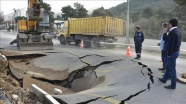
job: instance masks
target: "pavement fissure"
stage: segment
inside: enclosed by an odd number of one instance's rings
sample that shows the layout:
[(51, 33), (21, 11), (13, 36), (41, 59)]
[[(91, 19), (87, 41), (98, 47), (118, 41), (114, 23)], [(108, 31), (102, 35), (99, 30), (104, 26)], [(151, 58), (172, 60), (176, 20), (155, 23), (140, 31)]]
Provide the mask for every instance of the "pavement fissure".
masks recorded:
[(91, 102), (95, 101), (99, 99), (105, 99), (117, 96), (118, 95), (112, 95), (114, 96), (101, 97), (99, 97), (92, 99), (82, 102), (76, 103), (79, 104), (87, 104)]
[(107, 56), (102, 56), (97, 54), (93, 54), (82, 56), (80, 58), (80, 56), (73, 53), (66, 52), (68, 53), (75, 56), (79, 58), (79, 60), (83, 63), (87, 65), (82, 68), (80, 68), (71, 72), (66, 79), (62, 80), (52, 80), (44, 78), (32, 76), (33, 79), (37, 79), (38, 80), (47, 82), (52, 84), (57, 85), (68, 88), (72, 88), (72, 83), (76, 80), (80, 78), (84, 77), (84, 76), (86, 72), (90, 74), (89, 75), (86, 76), (89, 76), (91, 74), (94, 74), (96, 77), (97, 80), (97, 77), (95, 70), (99, 67), (103, 65), (110, 64), (117, 61), (122, 61), (123, 59), (114, 60), (110, 61), (104, 61), (99, 64), (98, 64), (94, 66), (93, 66), (89, 63), (84, 60), (83, 59), (89, 56), (91, 56), (95, 55), (101, 57), (105, 57)]
[[(90, 74), (95, 73), (97, 79), (97, 76), (95, 70), (99, 67), (103, 65), (110, 64), (117, 61), (122, 61), (123, 59), (114, 60), (110, 61), (104, 61), (94, 66), (93, 66), (87, 62), (83, 60), (85, 58), (89, 56), (91, 56), (95, 55), (101, 57), (105, 57), (107, 56), (96, 55), (98, 54), (93, 54), (82, 56), (81, 57), (77, 55), (73, 54), (71, 55), (73, 55), (79, 58), (79, 59), (82, 63), (86, 64), (86, 66), (82, 68), (76, 70), (70, 73), (68, 77), (64, 80), (52, 80), (44, 78), (43, 78), (32, 76), (32, 78), (42, 81), (48, 82), (52, 84), (57, 85), (64, 87), (71, 88), (71, 85), (73, 81), (79, 78), (82, 78), (86, 72), (87, 71), (91, 71)], [(144, 92), (148, 89), (150, 92), (151, 87), (151, 83), (152, 84), (154, 83), (153, 74), (152, 70), (145, 65), (140, 62), (138, 62), (134, 60), (131, 61), (137, 62), (137, 63), (142, 66), (141, 73), (146, 79), (145, 73), (144, 75), (143, 69), (146, 68), (148, 70), (148, 74), (150, 81), (147, 85), (147, 88), (140, 91), (136, 93), (131, 95), (125, 99), (120, 102), (120, 104), (125, 104), (127, 100), (128, 101), (132, 99), (132, 98), (137, 96)], [(26, 58), (29, 58), (32, 56), (28, 55), (19, 55), (15, 56), (9, 56), (6, 58), (11, 59), (23, 58), (23, 60), (21, 60), (26, 62)], [(91, 102), (95, 101), (99, 99), (105, 99), (107, 98), (117, 96), (115, 95), (113, 96), (109, 96), (102, 98), (103, 97), (99, 97), (82, 102), (76, 104), (87, 104)], [(14, 78), (20, 82), (23, 79), (17, 79), (11, 72), (10, 66), (8, 64), (9, 74), (13, 76), (14, 76)], [(32, 57), (38, 57), (38, 54), (34, 55)], [(113, 84), (111, 84), (111, 86), (115, 84), (117, 84), (115, 83)]]
[(147, 88), (144, 89), (136, 93), (131, 95), (125, 99), (120, 102), (119, 104), (126, 104), (126, 101), (128, 101), (137, 96), (144, 92), (148, 89), (149, 92), (151, 88), (152, 83), (153, 85), (154, 83), (154, 76), (152, 75), (153, 73), (151, 69), (146, 65), (142, 63), (135, 60), (130, 60), (136, 62), (140, 65), (142, 66), (142, 67), (141, 71), (140, 71), (142, 75), (143, 75), (146, 79), (145, 74), (143, 71), (144, 68), (146, 68), (148, 72), (148, 74), (147, 74), (149, 77), (150, 81), (147, 85)]

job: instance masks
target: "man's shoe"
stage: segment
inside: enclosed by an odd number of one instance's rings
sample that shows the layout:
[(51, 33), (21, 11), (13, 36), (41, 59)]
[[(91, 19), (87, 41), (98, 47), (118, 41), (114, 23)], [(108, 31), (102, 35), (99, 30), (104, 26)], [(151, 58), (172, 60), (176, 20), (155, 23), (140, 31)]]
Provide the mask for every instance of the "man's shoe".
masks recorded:
[(159, 68), (159, 70), (166, 70), (163, 68)]
[(165, 73), (166, 71), (167, 70), (162, 70), (162, 73)]
[(169, 89), (176, 89), (176, 87), (171, 86), (173, 85), (167, 85), (169, 86), (164, 86), (164, 88)]
[(138, 59), (138, 57), (137, 57), (133, 59)]
[(160, 82), (161, 80), (162, 83), (166, 83), (167, 82), (162, 79), (163, 78), (158, 78)]

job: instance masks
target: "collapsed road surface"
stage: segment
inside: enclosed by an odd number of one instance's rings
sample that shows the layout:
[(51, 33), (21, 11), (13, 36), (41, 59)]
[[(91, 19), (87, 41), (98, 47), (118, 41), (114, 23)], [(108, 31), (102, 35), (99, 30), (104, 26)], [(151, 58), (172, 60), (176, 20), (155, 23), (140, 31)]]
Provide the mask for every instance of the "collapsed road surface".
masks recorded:
[[(1, 50), (11, 52), (9, 51), (25, 54), (40, 54), (45, 56), (29, 59), (31, 60), (14, 59), (10, 60), (13, 64), (17, 66), (16, 71), (19, 77), (23, 74), (28, 74), (32, 76), (30, 77), (26, 76), (25, 78), (26, 82), (31, 82), (25, 84), (25, 87), (28, 88), (28, 84), (33, 83), (37, 85), (41, 88), (45, 90), (61, 103), (68, 104), (125, 104), (123, 103), (132, 104), (173, 104), (185, 104), (186, 88), (184, 84), (177, 83), (177, 90), (168, 90), (163, 88), (164, 84), (163, 84), (158, 81), (158, 77), (162, 77), (162, 73), (156, 69), (161, 66), (162, 63), (159, 62), (160, 58), (160, 54), (156, 52), (143, 51), (142, 59), (137, 61), (135, 60), (131, 60), (131, 57), (128, 58), (124, 56), (126, 51), (122, 49), (82, 49), (71, 45), (61, 46), (57, 40), (53, 40), (54, 42), (54, 50), (50, 51), (16, 51), (14, 47), (9, 47), (10, 50), (6, 50), (6, 46)], [(185, 67), (184, 64), (186, 58), (182, 57), (178, 59), (178, 70), (183, 71)], [(62, 91), (62, 95), (54, 95), (52, 91), (54, 87), (59, 87)], [(25, 71), (20, 74), (19, 68)], [(135, 55), (133, 50), (130, 51), (133, 56)], [(99, 65), (99, 67), (92, 67)], [(166, 85), (170, 83), (169, 80)], [(105, 64), (100, 64), (105, 62)]]
[[(109, 71), (107, 69), (105, 70), (104, 68), (108, 68), (111, 71), (115, 70), (113, 69), (118, 69), (117, 66), (114, 66), (114, 63), (118, 64), (124, 63), (121, 65), (126, 64), (124, 68), (122, 69), (121, 70), (125, 69), (127, 67), (135, 67), (139, 65), (142, 65), (141, 73), (142, 73), (144, 77), (144, 73), (142, 72), (143, 68), (147, 68), (147, 66), (139, 62), (137, 64), (135, 61), (128, 59), (122, 58), (124, 59), (119, 59), (118, 57), (114, 57), (104, 56), (96, 54), (91, 54), (83, 56), (80, 56), (76, 54), (69, 52), (65, 52), (53, 54), (52, 52), (47, 52), (49, 53), (41, 54), (31, 54), (21, 55), (7, 56), (10, 62), (10, 66), (14, 68), (10, 68), (11, 72), (16, 76), (18, 81), (21, 81), (23, 87), (24, 83), (23, 79), (26, 74), (30, 74), (27, 72), (32, 71), (38, 71), (33, 69), (35, 68), (28, 67), (30, 63), (31, 64), (33, 64), (37, 69), (38, 67), (42, 68), (42, 64), (44, 61), (45, 65), (53, 66), (51, 64), (51, 60), (60, 60), (60, 59), (64, 60), (71, 59), (68, 61), (74, 61), (72, 66), (75, 65), (80, 65), (78, 69), (78, 66), (77, 66), (71, 69), (68, 65), (67, 67), (69, 68), (64, 68), (63, 63), (67, 61), (61, 61), (61, 63), (59, 67), (61, 72), (64, 72), (60, 75), (64, 77), (58, 77), (57, 75), (56, 79), (52, 79), (52, 77), (50, 76), (55, 76), (54, 74), (52, 75), (52, 74), (49, 76), (43, 73), (40, 77), (40, 75), (33, 74), (31, 77), (40, 81), (49, 83), (55, 85), (68, 88), (76, 92), (78, 92), (90, 89), (95, 87), (104, 83), (106, 79), (106, 75), (103, 75), (98, 77), (97, 74), (96, 70), (100, 68), (102, 69), (101, 71), (105, 72)], [(141, 91), (136, 94), (132, 95), (125, 99), (120, 102), (121, 104), (127, 101), (141, 93), (145, 91), (146, 89)], [(17, 77), (16, 74), (15, 69), (20, 69), (23, 73), (18, 72), (20, 73)], [(112, 96), (107, 96), (101, 99), (106, 99), (108, 98), (118, 96), (116, 95), (110, 95)], [(151, 86), (149, 81), (147, 88), (149, 91)], [(153, 71), (149, 70), (150, 75), (152, 76), (152, 72)], [(58, 99), (59, 102), (63, 102), (63, 100), (59, 100), (59, 97)], [(113, 86), (115, 84), (109, 84), (109, 86)], [(43, 70), (47, 69), (44, 65)], [(53, 70), (58, 70), (57, 68), (53, 68)], [(86, 101), (84, 102), (79, 102), (83, 104), (84, 103), (88, 101)], [(53, 55), (55, 55), (54, 59), (52, 59)], [(153, 84), (153, 79), (150, 78)], [(23, 78), (18, 78), (18, 77), (22, 76)], [(95, 100), (97, 100), (101, 97), (99, 97)], [(87, 102), (95, 101), (91, 100)], [(58, 55), (58, 54), (60, 55), (56, 57), (57, 54)], [(95, 61), (98, 59), (100, 61)], [(93, 57), (97, 57), (98, 58), (93, 58)], [(28, 70), (28, 68), (31, 68), (31, 69)], [(85, 61), (88, 60), (89, 58), (89, 61)], [(20, 63), (17, 65), (15, 64)], [(101, 68), (103, 66), (105, 67)], [(61, 78), (63, 79), (58, 79)], [(106, 85), (101, 85), (104, 86)]]

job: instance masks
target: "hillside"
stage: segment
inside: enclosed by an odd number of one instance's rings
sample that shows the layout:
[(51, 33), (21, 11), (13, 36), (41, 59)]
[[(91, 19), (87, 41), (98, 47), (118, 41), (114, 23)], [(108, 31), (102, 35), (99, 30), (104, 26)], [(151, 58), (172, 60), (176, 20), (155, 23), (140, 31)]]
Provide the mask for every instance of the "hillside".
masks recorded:
[[(172, 10), (178, 5), (172, 0), (130, 0), (130, 6), (129, 4), (130, 10), (131, 11), (140, 11), (147, 7), (153, 7), (151, 8), (155, 9), (163, 8), (167, 10)], [(122, 16), (122, 18), (125, 14), (126, 15), (127, 6), (127, 2), (125, 2), (109, 9), (113, 14), (117, 16)]]
[[(177, 6), (179, 5), (175, 3), (174, 0), (130, 0), (130, 19), (129, 34), (131, 34), (130, 37), (133, 37), (135, 25), (140, 25), (141, 28), (144, 34), (145, 38), (154, 39), (160, 39), (161, 33), (161, 24), (169, 21), (169, 19), (173, 18), (177, 18), (179, 23), (178, 22), (178, 27), (182, 33), (183, 35), (182, 40), (185, 41), (186, 41), (186, 16), (185, 12), (186, 6)], [(115, 17), (121, 18), (125, 20), (126, 19), (127, 3), (128, 2), (124, 2), (124, 3), (118, 5), (109, 9), (109, 10), (113, 15)]]

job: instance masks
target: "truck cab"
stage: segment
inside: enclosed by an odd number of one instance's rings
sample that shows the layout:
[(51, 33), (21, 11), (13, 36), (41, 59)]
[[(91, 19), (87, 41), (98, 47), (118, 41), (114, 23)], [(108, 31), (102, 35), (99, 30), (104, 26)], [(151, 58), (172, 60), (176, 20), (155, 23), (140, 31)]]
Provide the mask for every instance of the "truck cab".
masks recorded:
[(68, 37), (68, 21), (55, 21), (55, 23), (57, 31), (57, 36), (61, 44), (65, 44), (66, 42), (66, 37)]

